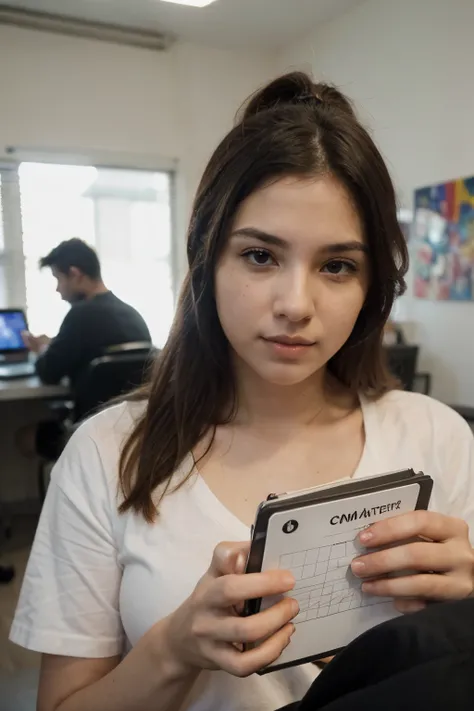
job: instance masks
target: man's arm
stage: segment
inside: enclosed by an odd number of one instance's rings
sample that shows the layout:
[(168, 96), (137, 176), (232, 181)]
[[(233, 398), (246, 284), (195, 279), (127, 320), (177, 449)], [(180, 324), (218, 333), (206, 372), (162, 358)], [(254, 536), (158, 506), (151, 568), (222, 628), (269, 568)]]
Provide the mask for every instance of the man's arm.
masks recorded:
[(47, 384), (58, 384), (61, 379), (75, 370), (84, 357), (84, 346), (85, 342), (81, 331), (84, 325), (81, 319), (77, 319), (78, 309), (74, 306), (68, 313), (62, 323), (58, 334), (50, 343), (44, 352), (38, 356), (36, 363), (36, 371), (41, 381)]
[(51, 338), (45, 335), (35, 336), (27, 331), (23, 331), (21, 335), (24, 343), (30, 351), (34, 353), (39, 355), (44, 352), (51, 342)]

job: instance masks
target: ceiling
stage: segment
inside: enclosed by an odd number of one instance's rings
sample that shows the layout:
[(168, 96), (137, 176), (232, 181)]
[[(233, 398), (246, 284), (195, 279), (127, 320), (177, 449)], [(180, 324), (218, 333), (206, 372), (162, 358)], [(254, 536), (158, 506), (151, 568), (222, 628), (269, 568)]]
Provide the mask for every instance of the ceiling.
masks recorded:
[(59, 14), (89, 20), (160, 31), (174, 35), (183, 40), (215, 46), (240, 48), (277, 48), (290, 43), (318, 24), (333, 18), (361, 2), (361, 0), (219, 0), (204, 8), (198, 9), (155, 0), (6, 0), (2, 4), (12, 7)]

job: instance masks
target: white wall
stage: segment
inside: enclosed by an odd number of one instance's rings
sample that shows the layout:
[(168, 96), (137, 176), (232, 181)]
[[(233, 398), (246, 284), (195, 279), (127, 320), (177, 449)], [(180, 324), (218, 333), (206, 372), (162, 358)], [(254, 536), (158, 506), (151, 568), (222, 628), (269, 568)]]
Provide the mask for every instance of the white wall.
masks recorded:
[[(0, 26), (0, 160), (7, 145), (41, 149), (99, 151), (160, 156), (179, 160), (178, 232), (182, 244), (190, 203), (205, 162), (218, 141), (230, 128), (236, 109), (259, 83), (267, 80), (274, 70), (272, 54), (220, 50), (180, 43), (165, 52), (154, 52), (110, 44)], [(184, 246), (181, 252), (181, 271), (184, 267)]]
[[(363, 117), (373, 127), (375, 138), (388, 161), (397, 185), (402, 206), (411, 207), (414, 188), (450, 179), (474, 174), (474, 92), (472, 84), (472, 31), (474, 25), (474, 1), (470, 0), (367, 0), (360, 6), (322, 27), (285, 50), (278, 59), (279, 70), (302, 66), (312, 69), (316, 77), (336, 83), (355, 100)], [(412, 298), (410, 285), (409, 294), (400, 301), (400, 312), (407, 320), (416, 322), (417, 339), (422, 345), (421, 367), (430, 369), (434, 377), (434, 395), (448, 402), (474, 405), (474, 303), (430, 302)]]

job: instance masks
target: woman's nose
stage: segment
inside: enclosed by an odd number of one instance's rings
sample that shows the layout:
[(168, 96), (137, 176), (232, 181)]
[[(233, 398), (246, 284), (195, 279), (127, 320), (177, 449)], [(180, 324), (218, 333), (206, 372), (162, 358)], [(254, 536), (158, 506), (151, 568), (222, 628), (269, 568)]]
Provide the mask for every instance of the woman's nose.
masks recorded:
[(277, 317), (284, 317), (293, 323), (310, 319), (314, 314), (314, 298), (310, 276), (299, 271), (288, 276), (288, 278), (281, 280), (275, 300), (274, 305), (274, 312)]

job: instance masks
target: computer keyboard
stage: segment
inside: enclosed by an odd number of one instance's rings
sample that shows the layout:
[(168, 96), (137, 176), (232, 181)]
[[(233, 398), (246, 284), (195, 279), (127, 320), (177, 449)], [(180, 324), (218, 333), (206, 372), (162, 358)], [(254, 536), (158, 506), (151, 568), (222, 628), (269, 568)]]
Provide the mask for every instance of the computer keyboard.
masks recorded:
[(21, 363), (12, 363), (0, 365), (0, 379), (5, 379), (22, 378), (31, 376), (35, 374), (35, 367), (33, 363), (29, 362), (23, 362)]

